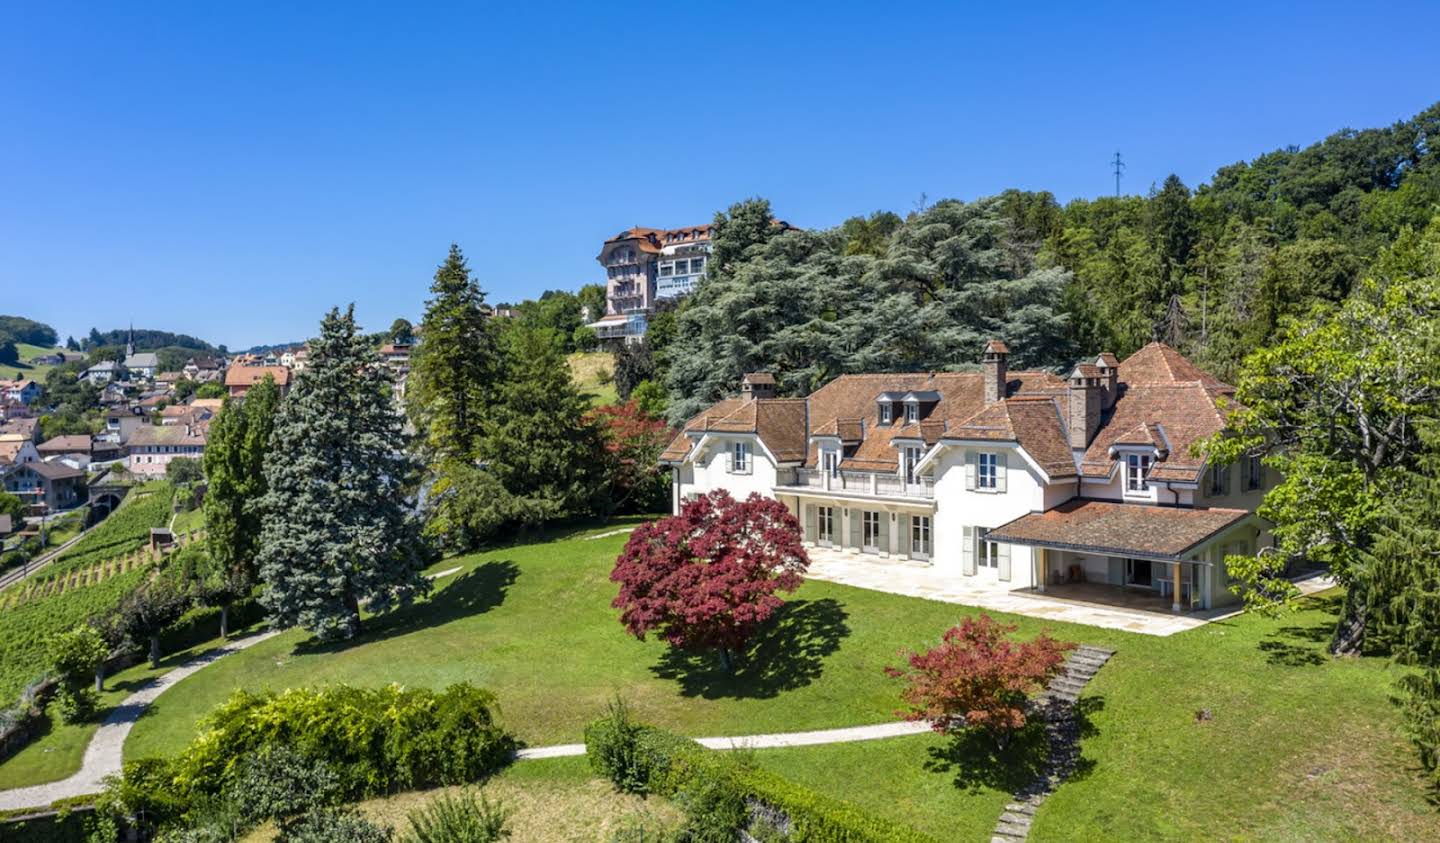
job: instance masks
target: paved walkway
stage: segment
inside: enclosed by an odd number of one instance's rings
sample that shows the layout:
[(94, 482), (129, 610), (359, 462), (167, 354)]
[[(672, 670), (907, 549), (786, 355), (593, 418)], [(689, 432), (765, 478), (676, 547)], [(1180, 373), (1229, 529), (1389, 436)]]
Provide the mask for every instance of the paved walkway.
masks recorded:
[[(809, 552), (811, 562), (807, 576), (822, 580), (869, 589), (1045, 619), (1158, 636), (1167, 636), (1240, 613), (1236, 607), (1176, 614), (1155, 612), (1061, 599), (1030, 591), (1008, 591), (979, 584), (972, 578), (919, 563), (813, 548)], [(1310, 594), (1334, 586), (1330, 577), (1311, 577), (1296, 583), (1304, 594)]]
[[(714, 750), (754, 749), (794, 747), (875, 740), (930, 732), (930, 724), (923, 722), (893, 722), (875, 725), (800, 732), (765, 734), (745, 736), (707, 737), (694, 739), (697, 743)], [(522, 749), (516, 754), (519, 759), (536, 759), (577, 756), (585, 754), (585, 744), (579, 743)]]
[(195, 658), (152, 680), (127, 698), (109, 715), (96, 732), (86, 750), (80, 771), (66, 779), (42, 785), (0, 791), (0, 810), (45, 807), (57, 800), (96, 793), (102, 790), (104, 777), (121, 771), (123, 744), (137, 719), (159, 695), (183, 679), (226, 655), (245, 649), (277, 635), (279, 631), (268, 631), (237, 640)]

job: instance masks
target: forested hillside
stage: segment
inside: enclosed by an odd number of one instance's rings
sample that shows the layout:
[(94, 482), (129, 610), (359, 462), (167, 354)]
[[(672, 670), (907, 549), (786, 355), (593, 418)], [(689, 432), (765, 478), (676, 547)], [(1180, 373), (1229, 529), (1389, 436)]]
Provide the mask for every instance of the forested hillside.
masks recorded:
[(771, 225), (768, 201), (749, 199), (716, 216), (711, 275), (676, 313), (659, 315), (637, 371), (668, 388), (670, 420), (682, 420), (733, 388), (744, 371), (766, 369), (777, 373), (783, 394), (805, 394), (837, 374), (854, 371), (952, 369), (973, 365), (985, 337), (1006, 338), (1019, 365), (1059, 367), (1081, 354), (1109, 350), (1123, 356), (1154, 338), (1168, 341), (1223, 378), (1232, 378), (1246, 352), (1271, 342), (1282, 322), (1344, 299), (1375, 258), (1405, 228), (1422, 229), (1440, 206), (1440, 155), (1432, 140), (1440, 135), (1440, 103), (1411, 119), (1378, 129), (1340, 131), (1311, 146), (1276, 151), (1220, 169), (1209, 182), (1193, 190), (1172, 176), (1143, 196), (1076, 200), (1061, 206), (1050, 193), (1012, 191), (968, 202), (946, 199), (903, 217), (882, 211), (825, 231), (783, 231)]

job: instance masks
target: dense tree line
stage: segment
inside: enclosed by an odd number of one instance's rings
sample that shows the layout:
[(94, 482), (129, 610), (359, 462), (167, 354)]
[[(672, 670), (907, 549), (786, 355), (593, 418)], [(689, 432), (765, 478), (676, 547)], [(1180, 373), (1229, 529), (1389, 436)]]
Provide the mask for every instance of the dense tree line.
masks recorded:
[(709, 276), (675, 314), (676, 335), (649, 341), (652, 377), (667, 386), (672, 423), (686, 417), (731, 390), (746, 370), (774, 370), (783, 394), (804, 394), (844, 371), (956, 369), (972, 364), (986, 335), (1007, 339), (1020, 365), (1058, 367), (1072, 362), (1076, 353), (1109, 350), (1123, 356), (1156, 338), (1172, 343), (1222, 378), (1234, 378), (1246, 353), (1272, 341), (1286, 322), (1342, 301), (1402, 228), (1423, 229), (1440, 201), (1440, 155), (1429, 141), (1440, 133), (1440, 104), (1409, 120), (1381, 129), (1342, 131), (1306, 148), (1280, 150), (1220, 169), (1210, 183), (1193, 191), (1173, 175), (1145, 195), (1075, 201), (1062, 206), (1049, 193), (1012, 191), (970, 202), (944, 200), (902, 216), (883, 210), (824, 231), (780, 230), (764, 200), (745, 201), (716, 216)]

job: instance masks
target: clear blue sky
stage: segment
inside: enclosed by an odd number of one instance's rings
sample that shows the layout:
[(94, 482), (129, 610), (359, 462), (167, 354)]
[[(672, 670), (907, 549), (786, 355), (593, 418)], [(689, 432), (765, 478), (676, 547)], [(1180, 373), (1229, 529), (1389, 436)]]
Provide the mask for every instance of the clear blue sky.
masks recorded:
[(632, 224), (670, 227), (707, 221), (717, 209), (752, 194), (769, 197), (780, 216), (803, 227), (824, 227), (875, 209), (909, 210), (920, 196), (973, 198), (1011, 187), (1050, 190), (1063, 200), (1112, 192), (1108, 159), (1118, 147), (1129, 164), (1123, 188), (1141, 193), (1173, 171), (1194, 187), (1223, 165), (1290, 144), (1307, 144), (1339, 128), (1386, 125), (1440, 100), (1435, 61), (1440, 4), (1237, 4), (1187, 12), (1077, 4), (819, 4), (449, 4), (112, 2), (89, 4), (0, 0), (0, 310), (49, 321), (63, 334), (128, 325), (183, 331), (235, 347), (305, 338), (325, 308), (353, 300), (366, 327), (383, 328), (396, 316), (418, 319), (432, 271), (453, 239), (462, 244), (492, 301), (517, 300), (551, 288), (573, 289), (602, 277), (594, 258), (602, 239)]

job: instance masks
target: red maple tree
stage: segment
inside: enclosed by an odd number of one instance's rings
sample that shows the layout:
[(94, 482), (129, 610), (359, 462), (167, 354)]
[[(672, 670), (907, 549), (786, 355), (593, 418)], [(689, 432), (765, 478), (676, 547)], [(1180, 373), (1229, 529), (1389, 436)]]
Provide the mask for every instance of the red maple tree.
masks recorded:
[(1009, 637), (1018, 627), (1000, 623), (983, 613), (976, 618), (968, 617), (944, 633), (942, 643), (925, 651), (902, 653), (908, 660), (908, 669), (886, 668), (886, 673), (909, 683), (900, 696), (910, 707), (901, 714), (908, 720), (928, 720), (938, 733), (967, 728), (985, 728), (1000, 741), (1026, 724), (1025, 704), (1030, 695), (1040, 690), (1062, 669), (1067, 653), (1077, 645), (1056, 640), (1043, 633), (1029, 642), (1015, 642)]
[(655, 511), (647, 507), (667, 504), (670, 483), (668, 471), (662, 471), (658, 458), (671, 439), (671, 432), (664, 422), (647, 414), (634, 399), (622, 404), (605, 405), (591, 412), (591, 417), (599, 422), (604, 433), (608, 462), (606, 469), (611, 504), (617, 510), (626, 512), (626, 504), (634, 502), (643, 511)]
[(690, 650), (718, 650), (722, 667), (732, 671), (733, 657), (785, 602), (775, 592), (793, 592), (801, 583), (809, 561), (802, 544), (799, 523), (779, 501), (754, 494), (739, 502), (721, 489), (685, 503), (679, 513), (636, 528), (618, 559), (610, 579), (620, 584), (620, 592), (611, 605), (622, 610), (620, 620), (628, 631), (642, 640), (652, 631), (675, 647)]

